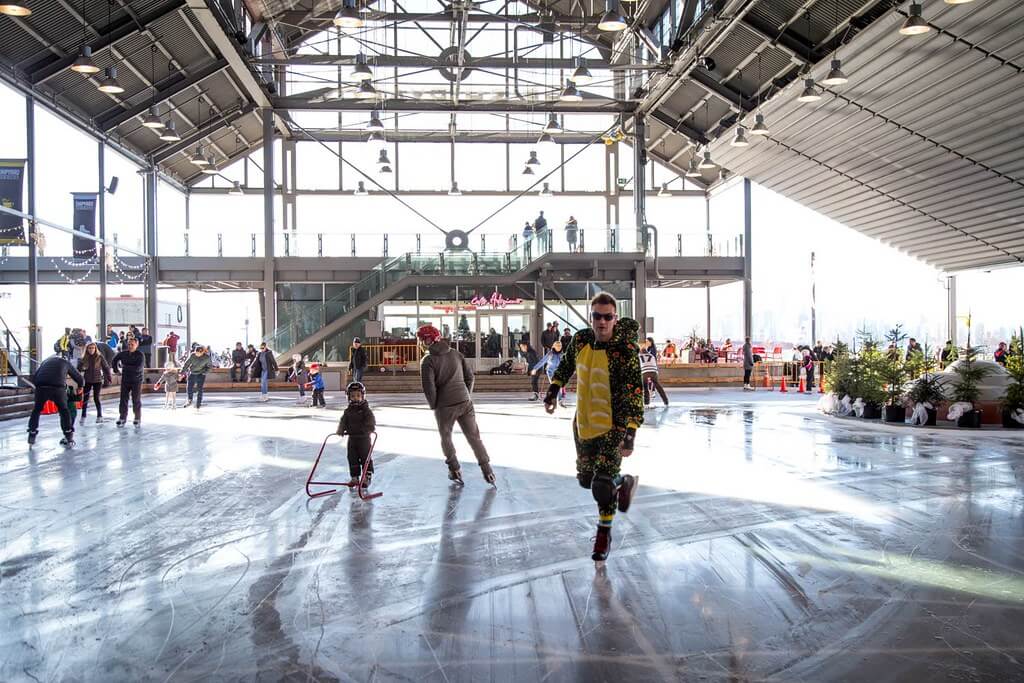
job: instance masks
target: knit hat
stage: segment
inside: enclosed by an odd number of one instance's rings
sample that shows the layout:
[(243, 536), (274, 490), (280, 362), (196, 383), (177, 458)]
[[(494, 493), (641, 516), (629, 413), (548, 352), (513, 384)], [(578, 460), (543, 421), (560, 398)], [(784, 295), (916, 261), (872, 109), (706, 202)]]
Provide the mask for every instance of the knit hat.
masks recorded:
[(428, 345), (433, 343), (441, 337), (441, 332), (431, 324), (426, 324), (418, 329), (417, 334), (418, 339)]

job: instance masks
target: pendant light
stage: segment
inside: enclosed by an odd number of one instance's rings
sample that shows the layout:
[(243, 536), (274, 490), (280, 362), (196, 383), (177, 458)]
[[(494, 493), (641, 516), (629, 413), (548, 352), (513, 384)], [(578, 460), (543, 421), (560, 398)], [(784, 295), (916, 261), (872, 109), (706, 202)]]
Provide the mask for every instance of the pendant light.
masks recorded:
[[(804, 80), (804, 88), (797, 100), (803, 103), (815, 102), (821, 99), (821, 94), (815, 86), (815, 82), (813, 78), (810, 74), (810, 68), (808, 65), (807, 72), (807, 76)], [(808, 10), (805, 14), (807, 25), (807, 35), (808, 39), (807, 48), (807, 65), (812, 64), (811, 52), (812, 48), (811, 37), (811, 32), (812, 28), (810, 12)]]
[[(734, 139), (729, 143), (734, 147), (745, 147), (749, 146), (749, 142), (746, 136), (746, 129), (741, 123), (737, 127)], [(737, 89), (737, 103), (739, 113), (738, 120), (741, 120), (743, 114), (742, 93)], [(743, 72), (741, 68), (739, 72), (739, 82), (743, 83)]]
[(548, 182), (542, 182), (542, 189), (538, 192), (539, 196), (544, 197), (552, 197), (553, 193), (550, 188)]
[(171, 119), (169, 119), (163, 124), (163, 128), (159, 137), (162, 141), (169, 142), (176, 142), (181, 140), (181, 138), (176, 132), (175, 122)]
[(900, 34), (906, 36), (920, 35), (929, 32), (931, 29), (930, 25), (922, 18), (922, 5), (918, 2), (912, 2), (909, 8), (909, 15), (899, 30)]
[(549, 133), (545, 132), (541, 134), (538, 140), (538, 144), (551, 145), (556, 144), (555, 140)]
[[(826, 78), (822, 80), (822, 84), (830, 86), (842, 85), (847, 83), (848, 79), (841, 69), (841, 60), (838, 56), (838, 47), (836, 53), (836, 57), (831, 61), (830, 70)], [(834, 4), (835, 12), (834, 21), (835, 19), (835, 29), (838, 34), (839, 22), (839, 15), (838, 0), (835, 0)]]
[(529, 151), (529, 158), (526, 162), (526, 166), (539, 165), (541, 163), (538, 158), (536, 151)]
[(233, 181), (233, 185), (231, 189), (230, 189), (228, 193), (229, 195), (238, 196), (244, 195), (244, 192), (241, 187), (239, 181)]
[(206, 166), (208, 162), (203, 153), (202, 145), (200, 143), (196, 148), (194, 153), (190, 156), (190, 162), (195, 165), (201, 167)]
[(448, 192), (448, 196), (462, 196), (462, 193), (458, 186), (457, 182), (453, 180), (450, 188)]
[(372, 131), (384, 131), (384, 126), (381, 120), (380, 120), (378, 112), (375, 110), (371, 112), (370, 119), (366, 127), (367, 130)]
[(344, 0), (343, 5), (336, 14), (333, 20), (333, 24), (340, 28), (361, 28), (364, 23), (356, 10), (352, 0)]
[(379, 173), (384, 174), (391, 174), (392, 170), (390, 165), (384, 165), (379, 168)]
[(561, 127), (558, 121), (556, 114), (552, 111), (549, 115), (548, 120), (543, 129), (543, 132), (548, 134), (561, 131)]
[(377, 91), (369, 80), (362, 80), (355, 93), (355, 99), (378, 99), (381, 94)]
[(32, 15), (32, 10), (28, 7), (26, 2), (19, 2), (15, 3), (4, 3), (0, 4), (0, 14), (16, 17), (26, 17)]
[(150, 81), (153, 88), (153, 101), (146, 115), (143, 119), (142, 125), (145, 127), (158, 130), (163, 129), (164, 125), (160, 118), (156, 100), (155, 61), (155, 54), (157, 49), (154, 43), (151, 47), (151, 76)]
[(378, 166), (387, 166), (391, 163), (388, 157), (386, 149), (381, 149), (377, 162)]
[(685, 173), (685, 177), (694, 178), (703, 176), (699, 169), (697, 159), (695, 154), (690, 160), (688, 167)]
[(91, 75), (99, 72), (100, 68), (95, 64), (93, 60), (91, 47), (86, 44), (87, 38), (87, 24), (85, 18), (85, 13), (86, 5), (85, 0), (83, 0), (81, 13), (83, 34), (82, 43), (78, 57), (71, 66), (71, 70), (84, 75)]
[(583, 99), (572, 80), (567, 80), (565, 87), (560, 95), (560, 100), (566, 102), (579, 102)]
[(667, 188), (667, 183), (662, 183), (660, 188), (657, 194), (658, 197), (668, 197), (673, 195)]
[(716, 168), (718, 166), (712, 160), (711, 156), (711, 152), (709, 148), (705, 147), (703, 154), (703, 158), (698, 165), (697, 168), (701, 170), (708, 170)]
[(124, 92), (124, 88), (120, 84), (117, 79), (117, 66), (110, 66), (105, 69), (103, 79), (99, 82), (98, 91), (110, 94), (119, 94)]
[(760, 136), (766, 136), (770, 134), (770, 131), (765, 122), (763, 114), (757, 113), (755, 117), (755, 123), (750, 132), (751, 135)]
[(358, 181), (356, 190), (352, 193), (356, 196), (367, 196), (368, 193), (365, 187), (364, 181)]
[(377, 130), (373, 130), (370, 134), (367, 141), (371, 143), (380, 142), (386, 142), (383, 132)]
[(356, 62), (351, 72), (350, 71), (351, 80), (363, 81), (372, 79), (373, 74), (367, 64), (365, 55), (361, 52), (356, 55)]
[(598, 26), (598, 30), (609, 32), (616, 32), (625, 30), (627, 26), (626, 20), (624, 19), (619, 11), (617, 0), (606, 0), (606, 10), (599, 21)]
[(213, 156), (209, 155), (207, 158), (207, 162), (205, 166), (201, 169), (201, 173), (208, 175), (217, 175), (219, 172)]
[(582, 57), (578, 57), (576, 61), (577, 65), (572, 76), (572, 81), (578, 85), (585, 86), (589, 84), (593, 81), (593, 77), (586, 65), (586, 60)]
[(522, 175), (535, 175), (533, 170), (532, 167), (527, 165), (524, 168)]

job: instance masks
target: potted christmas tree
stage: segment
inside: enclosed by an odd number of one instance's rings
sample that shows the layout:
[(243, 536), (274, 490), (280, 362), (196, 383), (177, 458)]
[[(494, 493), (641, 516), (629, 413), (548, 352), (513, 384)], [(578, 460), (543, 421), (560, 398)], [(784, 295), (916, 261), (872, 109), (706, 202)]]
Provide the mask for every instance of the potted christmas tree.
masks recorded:
[(945, 397), (942, 385), (934, 371), (935, 367), (935, 360), (932, 354), (932, 350), (926, 342), (922, 354), (915, 354), (914, 358), (907, 363), (911, 368), (911, 376), (916, 378), (907, 393), (906, 398), (909, 407), (914, 410), (919, 404), (923, 406), (927, 414), (927, 420), (924, 424), (928, 426), (935, 426), (938, 407), (945, 401)]
[(979, 349), (971, 344), (970, 316), (968, 316), (968, 333), (966, 346), (961, 350), (960, 357), (953, 370), (957, 377), (952, 383), (950, 398), (951, 402), (961, 402), (971, 404), (971, 409), (963, 413), (957, 420), (958, 427), (975, 428), (980, 428), (982, 414), (976, 407), (976, 403), (980, 397), (980, 382), (988, 373), (988, 369), (977, 364)]
[(1001, 402), (1002, 412), (1002, 423), (1005, 428), (1024, 428), (1024, 423), (1014, 417), (1019, 416), (1024, 419), (1024, 327), (1012, 336), (1005, 366), (1011, 378)]
[(837, 341), (834, 347), (833, 359), (828, 365), (824, 379), (827, 391), (832, 394), (839, 400), (846, 396), (852, 396), (853, 392), (851, 385), (851, 356), (849, 346), (843, 342)]
[(902, 330), (902, 325), (898, 324), (884, 335), (889, 346), (879, 360), (878, 366), (880, 375), (884, 383), (885, 390), (884, 422), (905, 422), (905, 408), (902, 401), (904, 390), (903, 385), (907, 378), (907, 366), (904, 361), (900, 346), (907, 336)]

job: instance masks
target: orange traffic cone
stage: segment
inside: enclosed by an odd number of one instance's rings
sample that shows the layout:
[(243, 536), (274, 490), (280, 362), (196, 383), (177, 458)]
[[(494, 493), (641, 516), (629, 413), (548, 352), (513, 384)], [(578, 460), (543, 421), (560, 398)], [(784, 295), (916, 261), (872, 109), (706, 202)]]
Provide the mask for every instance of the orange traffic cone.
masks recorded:
[(780, 379), (780, 393), (788, 393), (786, 378), (783, 374)]
[(806, 393), (806, 386), (805, 379), (803, 375), (801, 375), (799, 381), (797, 393)]
[(764, 375), (763, 387), (770, 391), (774, 390), (770, 377), (769, 373), (766, 371)]

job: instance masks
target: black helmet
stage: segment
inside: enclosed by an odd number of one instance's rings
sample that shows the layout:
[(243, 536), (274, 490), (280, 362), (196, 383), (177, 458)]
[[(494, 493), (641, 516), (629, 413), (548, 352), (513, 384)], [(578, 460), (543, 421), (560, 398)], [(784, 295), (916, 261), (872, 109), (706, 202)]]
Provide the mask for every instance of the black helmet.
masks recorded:
[(366, 392), (365, 387), (362, 382), (354, 381), (347, 385), (346, 391), (346, 395), (350, 395), (354, 391), (358, 390), (365, 396)]

